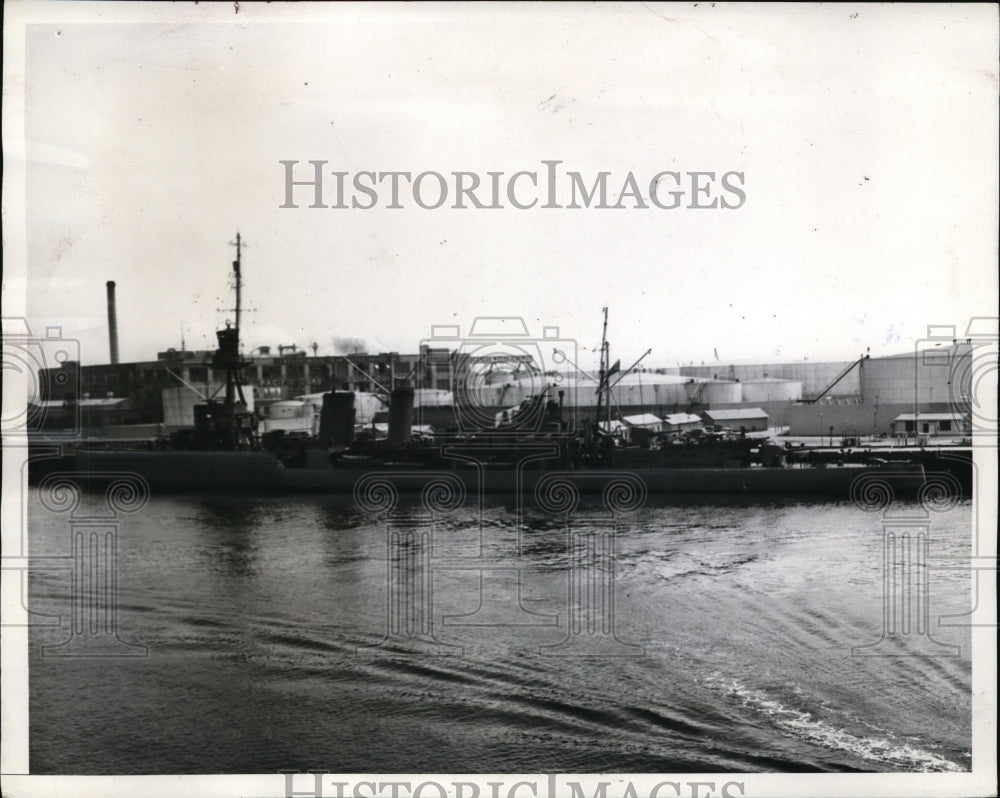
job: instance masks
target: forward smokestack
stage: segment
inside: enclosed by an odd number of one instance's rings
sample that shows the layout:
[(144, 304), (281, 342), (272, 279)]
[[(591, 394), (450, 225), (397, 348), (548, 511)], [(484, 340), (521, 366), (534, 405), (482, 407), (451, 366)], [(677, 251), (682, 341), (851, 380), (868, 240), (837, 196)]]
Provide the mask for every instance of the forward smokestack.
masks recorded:
[(110, 350), (110, 362), (113, 364), (119, 364), (119, 358), (115, 288), (116, 284), (113, 280), (106, 283), (107, 291), (107, 306)]

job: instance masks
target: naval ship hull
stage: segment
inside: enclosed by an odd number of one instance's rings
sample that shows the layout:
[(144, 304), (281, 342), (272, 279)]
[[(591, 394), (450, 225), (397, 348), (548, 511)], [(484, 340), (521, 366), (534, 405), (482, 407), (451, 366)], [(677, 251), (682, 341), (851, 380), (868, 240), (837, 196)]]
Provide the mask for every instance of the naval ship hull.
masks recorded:
[(351, 494), (367, 488), (375, 480), (391, 483), (398, 492), (419, 492), (434, 480), (461, 487), (467, 495), (522, 495), (554, 490), (558, 481), (582, 493), (601, 493), (614, 481), (631, 483), (639, 491), (652, 494), (809, 495), (851, 499), (884, 487), (895, 497), (916, 496), (929, 480), (920, 464), (892, 463), (880, 466), (861, 465), (764, 467), (748, 466), (683, 468), (641, 467), (561, 469), (555, 466), (539, 468), (536, 462), (522, 467), (455, 462), (428, 466), (383, 463), (341, 467), (287, 467), (269, 452), (177, 451), (77, 451), (74, 455), (50, 461), (46, 471), (51, 475), (57, 473), (87, 485), (105, 484), (126, 473), (140, 476), (154, 492), (222, 492)]

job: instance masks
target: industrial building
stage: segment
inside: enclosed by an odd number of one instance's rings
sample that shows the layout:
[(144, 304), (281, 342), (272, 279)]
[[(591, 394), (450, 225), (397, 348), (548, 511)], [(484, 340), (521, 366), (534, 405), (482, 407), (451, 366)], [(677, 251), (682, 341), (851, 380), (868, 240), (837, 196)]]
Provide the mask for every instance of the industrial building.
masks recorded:
[(665, 431), (665, 421), (656, 415), (651, 413), (645, 413), (636, 415), (625, 416), (621, 419), (628, 427), (644, 429), (652, 434), (659, 433)]
[[(750, 431), (786, 427), (792, 436), (846, 436), (957, 433), (968, 427), (972, 341), (930, 340), (920, 351), (879, 358), (863, 356), (854, 361), (685, 366), (668, 369), (640, 369), (616, 376), (609, 391), (613, 418), (626, 418), (625, 426), (654, 432), (687, 430), (701, 422)], [(266, 426), (311, 427), (318, 397), (332, 390), (350, 390), (365, 398), (358, 406), (365, 424), (384, 411), (384, 400), (397, 386), (414, 386), (416, 419), (419, 424), (463, 425), (455, 406), (483, 408), (483, 418), (492, 419), (497, 411), (518, 406), (545, 390), (563, 409), (565, 419), (576, 427), (599, 420), (597, 380), (580, 372), (542, 372), (528, 354), (479, 354), (422, 344), (416, 354), (397, 353), (320, 355), (314, 343), (310, 352), (295, 345), (256, 348), (244, 354), (246, 400)], [(41, 371), (33, 418), (52, 429), (75, 418), (85, 434), (110, 434), (120, 426), (151, 425), (159, 431), (192, 425), (194, 405), (218, 394), (225, 384), (225, 371), (213, 365), (214, 352), (168, 349), (149, 362), (119, 363), (114, 283), (107, 282), (110, 363), (85, 367), (71, 360)], [(922, 424), (909, 431), (907, 422)]]
[[(56, 423), (57, 407), (78, 405), (92, 409), (93, 423), (84, 420), (88, 428), (107, 427), (109, 416), (98, 419), (95, 400), (129, 400), (127, 406), (115, 403), (118, 410), (128, 407), (127, 424), (165, 424), (168, 428), (193, 424), (193, 405), (218, 394), (225, 384), (225, 371), (212, 365), (213, 350), (193, 351), (169, 349), (157, 354), (157, 360), (82, 366), (76, 361), (66, 361), (57, 368), (41, 369), (38, 408), (51, 423)], [(281, 346), (275, 354), (270, 347), (259, 347), (247, 355), (244, 370), (248, 403), (264, 406), (274, 402), (309, 394), (348, 388), (364, 393), (389, 393), (395, 385), (417, 379), (435, 387), (449, 386), (451, 374), (447, 364), (447, 354), (424, 347), (420, 353), (405, 355), (393, 352), (375, 354), (355, 353), (345, 355), (309, 356), (302, 348)], [(115, 418), (126, 418), (121, 412)]]
[[(826, 435), (842, 437), (895, 434), (895, 421), (903, 413), (936, 413), (955, 414), (969, 420), (973, 347), (969, 342), (948, 341), (909, 353), (859, 361), (844, 382), (852, 381), (857, 373), (858, 395), (847, 394), (839, 385), (817, 400), (790, 404), (787, 413), (789, 432), (793, 435)], [(940, 430), (929, 434), (947, 434)]]
[(956, 435), (966, 435), (970, 433), (969, 424), (965, 416), (958, 413), (902, 413), (893, 420), (893, 433), (895, 437), (904, 439), (921, 436)]
[(767, 431), (769, 422), (769, 415), (760, 408), (741, 408), (736, 409), (708, 410), (703, 414), (707, 422), (716, 426), (730, 429), (735, 431), (750, 432)]
[(668, 432), (681, 432), (701, 426), (703, 422), (700, 416), (690, 413), (672, 413), (664, 416), (664, 429)]

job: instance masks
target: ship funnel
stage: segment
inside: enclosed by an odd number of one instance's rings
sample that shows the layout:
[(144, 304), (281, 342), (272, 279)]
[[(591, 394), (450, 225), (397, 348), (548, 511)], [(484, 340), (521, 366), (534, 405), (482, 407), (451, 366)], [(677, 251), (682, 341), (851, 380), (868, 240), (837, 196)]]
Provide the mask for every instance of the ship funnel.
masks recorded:
[(331, 392), (324, 395), (320, 418), (319, 439), (325, 445), (345, 445), (351, 443), (354, 438), (355, 414), (355, 396), (353, 392)]
[(118, 332), (117, 330), (116, 297), (115, 293), (116, 283), (113, 281), (107, 281), (106, 285), (107, 291), (107, 308), (109, 335), (110, 355), (110, 360), (111, 364), (119, 364)]
[(410, 387), (395, 388), (390, 397), (388, 444), (398, 444), (406, 442), (410, 439), (412, 431), (414, 401), (414, 389)]

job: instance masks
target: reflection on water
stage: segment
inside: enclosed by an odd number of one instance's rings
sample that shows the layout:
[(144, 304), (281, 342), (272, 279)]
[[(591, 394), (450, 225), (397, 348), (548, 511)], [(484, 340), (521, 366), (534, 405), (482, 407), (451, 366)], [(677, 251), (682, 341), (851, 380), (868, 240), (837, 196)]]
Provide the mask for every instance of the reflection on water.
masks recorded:
[[(119, 530), (118, 619), (122, 639), (148, 646), (149, 657), (134, 661), (52, 660), (37, 653), (66, 630), (34, 629), (31, 668), (31, 766), (33, 772), (273, 772), (282, 768), (361, 772), (941, 770), (969, 768), (971, 710), (967, 628), (937, 625), (938, 615), (960, 615), (970, 608), (969, 573), (937, 565), (969, 557), (971, 509), (967, 502), (929, 517), (931, 556), (925, 565), (933, 640), (897, 633), (891, 639), (894, 656), (854, 656), (855, 648), (884, 638), (885, 572), (882, 517), (846, 503), (736, 497), (684, 500), (650, 497), (631, 509), (586, 496), (566, 507), (553, 497), (519, 511), (513, 499), (451, 505), (405, 498), (382, 508), (361, 507), (350, 498), (153, 497), (143, 512), (123, 520)], [(43, 571), (31, 577), (32, 608), (66, 617), (69, 588), (61, 572)], [(33, 497), (29, 510), (33, 548), (66, 554), (67, 520), (44, 512)], [(962, 646), (962, 656), (946, 656), (948, 646)], [(897, 557), (889, 567), (911, 567)]]
[(260, 504), (233, 499), (216, 498), (208, 500), (202, 500), (197, 503), (194, 521), (204, 532), (204, 544), (203, 553), (206, 560), (210, 561), (212, 570), (218, 570), (231, 577), (243, 577), (255, 574), (258, 566), (257, 560), (260, 544), (258, 538), (266, 524), (266, 508)]

